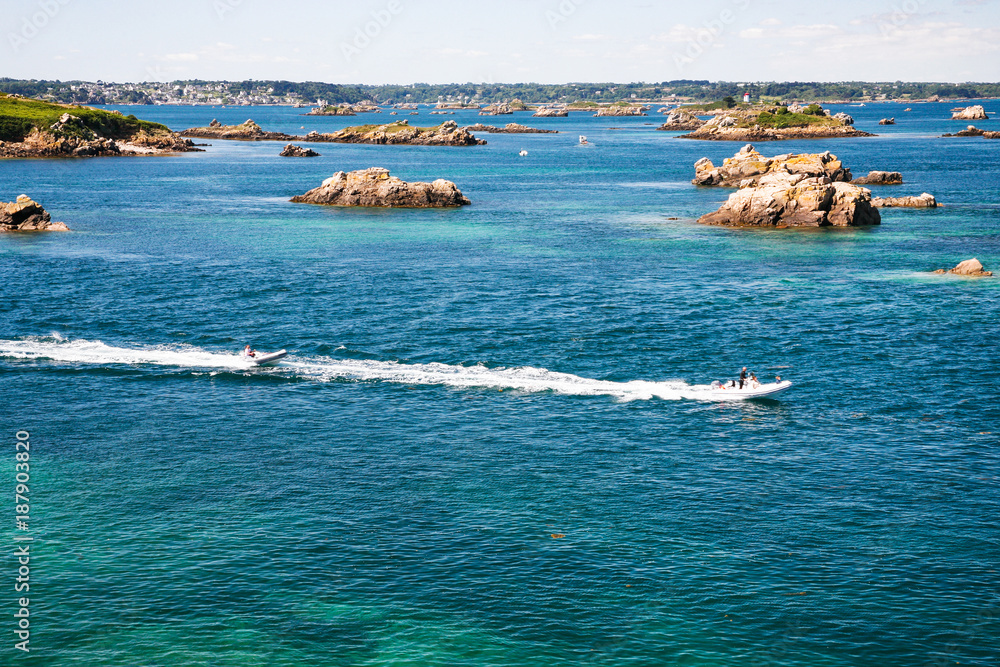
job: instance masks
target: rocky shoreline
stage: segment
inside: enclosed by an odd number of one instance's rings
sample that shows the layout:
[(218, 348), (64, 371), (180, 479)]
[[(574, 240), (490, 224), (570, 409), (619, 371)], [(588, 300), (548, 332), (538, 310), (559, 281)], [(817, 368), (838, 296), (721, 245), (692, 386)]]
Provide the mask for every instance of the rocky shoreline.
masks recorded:
[(472, 204), (452, 182), (440, 178), (431, 183), (421, 182), (408, 183), (390, 175), (389, 169), (374, 167), (368, 169), (349, 172), (337, 172), (318, 187), (292, 198), (292, 202), (352, 207), (411, 208), (434, 208), (457, 207)]
[(798, 174), (810, 177), (823, 177), (833, 181), (849, 182), (852, 177), (851, 173), (836, 156), (827, 151), (819, 154), (785, 154), (772, 157), (766, 157), (760, 154), (752, 144), (747, 144), (731, 158), (726, 158), (721, 166), (717, 167), (707, 158), (702, 158), (695, 163), (695, 177), (691, 182), (696, 185), (730, 187), (749, 187), (757, 184), (764, 175), (777, 172), (781, 173)]

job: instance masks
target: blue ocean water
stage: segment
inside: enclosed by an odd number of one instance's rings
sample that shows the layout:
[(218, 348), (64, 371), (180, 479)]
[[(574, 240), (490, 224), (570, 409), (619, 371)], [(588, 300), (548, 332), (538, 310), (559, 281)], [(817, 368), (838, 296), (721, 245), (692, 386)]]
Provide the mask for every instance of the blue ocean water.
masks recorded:
[[(764, 154), (830, 150), (859, 176), (872, 169), (901, 170), (907, 184), (874, 188), (877, 194), (935, 194), (945, 207), (935, 210), (885, 210), (879, 228), (830, 230), (733, 230), (698, 226), (693, 220), (721, 204), (731, 191), (691, 186), (695, 160), (731, 156), (741, 145), (689, 141), (655, 130), (660, 118), (499, 118), (561, 130), (557, 135), (486, 135), (487, 147), (453, 148), (318, 145), (315, 159), (280, 159), (281, 143), (212, 142), (205, 152), (167, 157), (4, 161), (0, 166), (0, 201), (27, 192), (74, 232), (0, 236), (0, 372), (8, 446), (0, 474), (13, 496), (15, 431), (31, 433), (31, 656), (14, 655), (12, 615), (0, 623), (6, 657), (38, 665), (738, 665), (997, 665), (1000, 661), (1000, 391), (996, 387), (1000, 280), (931, 275), (972, 256), (1000, 270), (1000, 141), (937, 138), (966, 124), (948, 119), (950, 104), (843, 106), (875, 138), (761, 143)], [(383, 165), (405, 180), (452, 179), (474, 203), (460, 210), (349, 210), (288, 203), (336, 171)], [(299, 134), (372, 120), (305, 116), (290, 108), (129, 107), (122, 111), (179, 128), (252, 118), (267, 129)], [(689, 399), (689, 386), (734, 376), (742, 366), (796, 383), (776, 400), (719, 403)], [(277, 369), (249, 369), (234, 355), (244, 344), (291, 353)], [(478, 122), (474, 113), (429, 117), (423, 109), (410, 123)], [(18, 595), (5, 582), (4, 607), (14, 611)]]

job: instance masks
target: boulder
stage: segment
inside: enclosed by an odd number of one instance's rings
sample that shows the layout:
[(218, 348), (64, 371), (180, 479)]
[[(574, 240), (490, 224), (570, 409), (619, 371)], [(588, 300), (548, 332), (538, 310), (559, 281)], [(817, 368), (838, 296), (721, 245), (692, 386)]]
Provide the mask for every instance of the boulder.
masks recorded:
[(31, 231), (69, 231), (68, 227), (63, 222), (52, 222), (50, 214), (39, 204), (26, 195), (18, 195), (16, 202), (0, 202), (0, 232)]
[(870, 171), (867, 176), (857, 178), (852, 180), (851, 183), (857, 185), (895, 185), (904, 183), (901, 172), (875, 171)]
[(871, 202), (869, 190), (841, 181), (833, 181), (826, 176), (812, 177), (784, 172), (775, 172), (763, 176), (756, 185), (742, 188), (731, 195), (718, 211), (704, 215), (697, 221), (703, 224), (749, 227), (796, 227), (863, 226), (880, 224), (880, 214)]
[(703, 158), (694, 164), (696, 175), (692, 182), (697, 185), (732, 187), (746, 187), (755, 184), (763, 176), (770, 173), (786, 173), (814, 177), (822, 176), (834, 181), (851, 181), (851, 173), (837, 158), (828, 151), (818, 154), (786, 154), (773, 157), (764, 157), (751, 144), (747, 144), (731, 158), (727, 158), (720, 167), (715, 167), (709, 158)]
[(839, 112), (831, 117), (835, 119), (841, 121), (844, 125), (853, 126), (854, 124), (854, 118), (848, 114), (843, 112)]
[(928, 193), (923, 193), (919, 196), (892, 197), (884, 198), (874, 198), (871, 203), (878, 208), (900, 207), (919, 208), (936, 208), (938, 205), (934, 196)]
[(656, 129), (658, 130), (667, 131), (691, 131), (699, 128), (707, 122), (688, 112), (680, 110), (671, 111), (667, 116), (665, 123)]
[(879, 121), (879, 125), (895, 125), (895, 121), (894, 117), (892, 118), (884, 118)]
[(287, 144), (279, 155), (283, 157), (313, 157), (320, 156), (320, 154), (314, 150), (291, 144)]
[(988, 117), (983, 106), (981, 105), (975, 105), (953, 112), (952, 119), (955, 120), (986, 120)]
[(982, 277), (988, 277), (993, 275), (991, 271), (986, 271), (978, 259), (973, 258), (960, 262), (955, 268), (948, 270), (940, 269), (933, 272), (937, 274), (944, 274), (946, 273), (958, 275)]
[(389, 169), (373, 167), (368, 169), (350, 172), (337, 172), (318, 187), (302, 195), (292, 198), (291, 202), (360, 207), (396, 207), (419, 208), (456, 207), (471, 204), (452, 181), (439, 179), (431, 183), (422, 182), (408, 183), (390, 175)]

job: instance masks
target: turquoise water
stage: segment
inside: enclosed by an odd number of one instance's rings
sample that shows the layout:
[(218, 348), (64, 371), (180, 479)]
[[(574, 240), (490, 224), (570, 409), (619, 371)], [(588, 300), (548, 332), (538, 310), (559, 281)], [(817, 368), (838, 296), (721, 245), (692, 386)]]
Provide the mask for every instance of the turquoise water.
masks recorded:
[[(947, 207), (934, 211), (886, 210), (878, 228), (834, 230), (729, 230), (694, 224), (731, 192), (690, 186), (696, 159), (730, 157), (741, 145), (684, 141), (653, 129), (659, 118), (498, 119), (567, 130), (559, 135), (488, 135), (486, 147), (449, 148), (318, 145), (320, 159), (279, 159), (280, 143), (215, 142), (205, 153), (149, 158), (2, 162), (2, 200), (27, 192), (75, 231), (65, 234), (1, 237), (0, 365), (7, 441), (20, 429), (31, 432), (31, 655), (13, 651), (13, 620), (2, 621), (4, 664), (69, 665), (943, 665), (1000, 663), (1000, 425), (997, 346), (1000, 281), (929, 275), (973, 256), (1000, 269), (1000, 141), (935, 138), (964, 127), (941, 105), (845, 107), (874, 138), (761, 144), (764, 154), (832, 150), (859, 176), (872, 169), (902, 170), (907, 185), (873, 189), (880, 194), (934, 193)], [(458, 211), (344, 210), (288, 203), (336, 171), (383, 165), (405, 180), (452, 179), (474, 203)], [(125, 110), (179, 128), (252, 118), (268, 129), (299, 133), (343, 127), (369, 118), (306, 118), (289, 108), (224, 109), (150, 107)], [(692, 399), (691, 386), (734, 376), (742, 365), (796, 383), (777, 399), (728, 404)], [(288, 348), (287, 362), (275, 369), (248, 369), (234, 354), (248, 342), (261, 349)], [(13, 614), (15, 566), (6, 564), (3, 604)], [(14, 450), (9, 445), (0, 473), (13, 492)]]

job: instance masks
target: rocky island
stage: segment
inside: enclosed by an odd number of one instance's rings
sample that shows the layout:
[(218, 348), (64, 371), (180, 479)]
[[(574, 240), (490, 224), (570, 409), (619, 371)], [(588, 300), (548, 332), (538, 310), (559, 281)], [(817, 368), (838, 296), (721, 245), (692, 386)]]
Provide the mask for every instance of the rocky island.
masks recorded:
[(57, 104), (0, 93), (0, 158), (69, 157), (147, 155), (199, 151), (192, 142), (181, 138), (164, 125), (140, 120), (133, 115), (125, 116), (117, 111), (110, 111), (82, 106)]
[(0, 202), (0, 232), (39, 231), (69, 231), (68, 227), (62, 222), (52, 222), (50, 214), (40, 205), (26, 195), (19, 195), (15, 202)]
[(408, 183), (390, 175), (389, 169), (373, 167), (368, 169), (350, 172), (337, 172), (318, 187), (304, 194), (291, 198), (292, 202), (354, 207), (379, 207), (432, 208), (465, 206), (471, 203), (451, 181), (439, 179), (431, 183), (422, 182)]
[(829, 151), (818, 154), (786, 154), (769, 158), (762, 155), (749, 143), (731, 158), (727, 158), (721, 167), (716, 167), (705, 157), (695, 163), (696, 177), (692, 182), (697, 185), (722, 186), (739, 186), (739, 190), (731, 195), (718, 211), (704, 215), (698, 221), (704, 224), (750, 227), (813, 227), (878, 225), (882, 218), (872, 202), (870, 190), (849, 183), (852, 173)]
[(471, 132), (458, 126), (456, 122), (450, 120), (433, 127), (411, 127), (407, 120), (400, 120), (393, 123), (384, 125), (368, 125), (349, 127), (333, 133), (322, 134), (315, 132), (296, 139), (309, 142), (353, 143), (365, 144), (394, 145), (457, 146), (486, 145), (486, 141), (475, 137)]
[(851, 173), (836, 156), (827, 151), (819, 154), (785, 154), (772, 157), (764, 157), (751, 144), (747, 144), (731, 158), (726, 158), (721, 166), (717, 167), (707, 158), (702, 158), (695, 163), (695, 177), (691, 183), (704, 186), (745, 187), (756, 185), (763, 176), (773, 173), (797, 174), (810, 177), (823, 177), (833, 181), (850, 181), (852, 177)]
[(251, 118), (239, 125), (224, 125), (214, 118), (207, 127), (190, 128), (180, 132), (182, 136), (188, 137), (233, 140), (250, 141), (265, 141), (269, 140), (284, 141), (298, 139), (294, 136), (282, 133), (265, 131), (256, 123)]
[(874, 198), (872, 201), (873, 205), (879, 208), (890, 208), (894, 207), (913, 208), (936, 208), (939, 206), (934, 196), (928, 193), (923, 193), (918, 196), (890, 197), (886, 198)]
[(534, 128), (516, 123), (508, 123), (504, 128), (479, 123), (465, 127), (466, 131), (475, 132), (521, 134), (557, 133), (560, 131), (554, 130)]
[(993, 139), (1000, 138), (1000, 131), (986, 131), (979, 129), (972, 125), (968, 125), (966, 129), (955, 133), (947, 133), (941, 136), (942, 138), (955, 137), (974, 137), (978, 136), (988, 139)]
[(569, 111), (564, 108), (539, 108), (533, 115), (533, 117), (568, 117)]
[(423, 128), (410, 126), (408, 120), (399, 120), (389, 124), (353, 126), (331, 133), (310, 132), (305, 137), (265, 131), (251, 119), (240, 125), (228, 126), (213, 120), (210, 126), (185, 130), (182, 135), (194, 137), (250, 141), (291, 141), (308, 142), (421, 145), (436, 146), (462, 146), (485, 145), (487, 141), (478, 139), (468, 131), (460, 128), (454, 121), (448, 121), (438, 126)]
[(619, 102), (608, 106), (603, 106), (598, 109), (594, 117), (615, 117), (638, 116), (646, 116), (645, 108), (641, 106), (635, 106), (625, 102)]
[(280, 157), (317, 157), (321, 155), (314, 150), (291, 144), (287, 144), (279, 155)]
[(868, 175), (850, 180), (851, 183), (857, 185), (897, 185), (903, 183), (903, 178), (901, 172), (875, 171), (870, 171)]
[(351, 109), (350, 105), (345, 104), (341, 105), (329, 105), (313, 108), (308, 112), (301, 115), (314, 116), (356, 116), (357, 114)]
[(954, 120), (987, 120), (988, 117), (983, 106), (981, 105), (973, 105), (957, 111), (953, 112), (951, 119)]
[(841, 117), (832, 116), (819, 105), (811, 105), (800, 112), (791, 111), (789, 107), (774, 107), (759, 109), (727, 109), (694, 131), (678, 138), (729, 141), (772, 141), (776, 140), (875, 136), (852, 127), (853, 119), (845, 114)]

